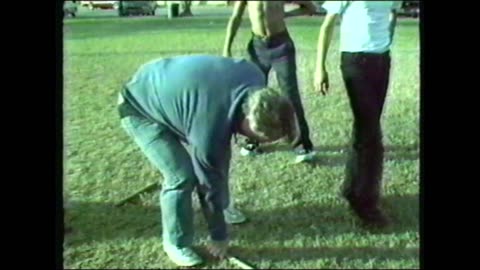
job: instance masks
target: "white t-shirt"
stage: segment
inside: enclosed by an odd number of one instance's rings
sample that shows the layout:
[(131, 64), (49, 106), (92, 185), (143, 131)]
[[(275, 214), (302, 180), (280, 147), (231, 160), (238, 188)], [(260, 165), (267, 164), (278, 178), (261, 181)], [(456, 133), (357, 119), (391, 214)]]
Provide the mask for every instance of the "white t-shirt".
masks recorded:
[(328, 14), (338, 14), (342, 16), (340, 35), (340, 51), (345, 52), (362, 52), (381, 53), (388, 51), (391, 43), (390, 38), (390, 14), (392, 10), (400, 8), (402, 1), (325, 1), (322, 7), (326, 10)]

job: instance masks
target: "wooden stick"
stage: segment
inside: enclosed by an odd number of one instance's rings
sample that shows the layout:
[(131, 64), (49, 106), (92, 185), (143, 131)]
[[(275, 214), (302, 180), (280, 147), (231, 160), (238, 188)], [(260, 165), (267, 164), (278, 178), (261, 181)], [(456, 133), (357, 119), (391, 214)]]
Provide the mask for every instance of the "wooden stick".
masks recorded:
[(256, 269), (251, 266), (245, 262), (241, 260), (236, 257), (229, 255), (227, 259), (228, 259), (229, 262), (243, 269)]
[(122, 199), (116, 203), (115, 204), (116, 207), (123, 205), (128, 202), (130, 201), (142, 193), (146, 192), (159, 186), (159, 183), (157, 182), (153, 183), (152, 183), (140, 189), (128, 196)]

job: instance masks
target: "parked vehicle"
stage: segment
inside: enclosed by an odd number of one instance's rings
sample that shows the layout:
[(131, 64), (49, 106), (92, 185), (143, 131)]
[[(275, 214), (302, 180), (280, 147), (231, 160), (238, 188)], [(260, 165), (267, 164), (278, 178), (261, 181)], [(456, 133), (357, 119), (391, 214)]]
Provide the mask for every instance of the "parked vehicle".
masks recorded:
[(77, 1), (66, 1), (64, 2), (63, 11), (64, 17), (68, 15), (73, 16), (71, 17), (76, 17), (77, 10)]
[(419, 1), (404, 1), (402, 5), (402, 7), (399, 13), (399, 15), (409, 17), (418, 18), (420, 14)]
[(156, 1), (118, 1), (118, 10), (119, 16), (140, 15), (149, 15), (154, 16), (157, 5)]
[(117, 1), (80, 1), (82, 6), (85, 6), (92, 10), (95, 9), (113, 9), (116, 2), (119, 2)]

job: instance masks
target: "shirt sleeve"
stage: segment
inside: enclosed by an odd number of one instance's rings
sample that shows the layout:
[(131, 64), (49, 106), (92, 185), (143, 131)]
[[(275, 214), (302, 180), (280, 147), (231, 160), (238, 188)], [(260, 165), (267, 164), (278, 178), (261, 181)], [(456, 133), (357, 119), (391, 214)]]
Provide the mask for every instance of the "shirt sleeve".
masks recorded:
[(404, 1), (392, 1), (392, 10), (394, 10), (399, 11), (397, 10), (401, 9), (402, 5), (402, 2)]
[(211, 238), (216, 241), (222, 241), (228, 239), (227, 227), (224, 218), (223, 210), (227, 207), (229, 198), (228, 181), (228, 175), (231, 156), (231, 147), (229, 138), (215, 138), (209, 139), (209, 136), (202, 137), (203, 139), (193, 141), (192, 148), (192, 161), (196, 175), (199, 181), (198, 190), (200, 197), (200, 201), (202, 205), (202, 209), (206, 219)]

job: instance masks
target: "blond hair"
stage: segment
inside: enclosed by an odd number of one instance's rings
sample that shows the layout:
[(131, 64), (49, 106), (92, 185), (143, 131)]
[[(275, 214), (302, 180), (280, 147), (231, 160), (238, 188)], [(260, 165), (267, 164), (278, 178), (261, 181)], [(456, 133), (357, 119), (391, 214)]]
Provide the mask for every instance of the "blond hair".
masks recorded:
[(285, 138), (290, 144), (298, 138), (298, 126), (296, 116), (292, 105), (288, 98), (279, 91), (272, 88), (267, 87), (251, 93), (243, 106), (244, 113), (250, 124), (250, 128), (258, 135), (267, 138)]

